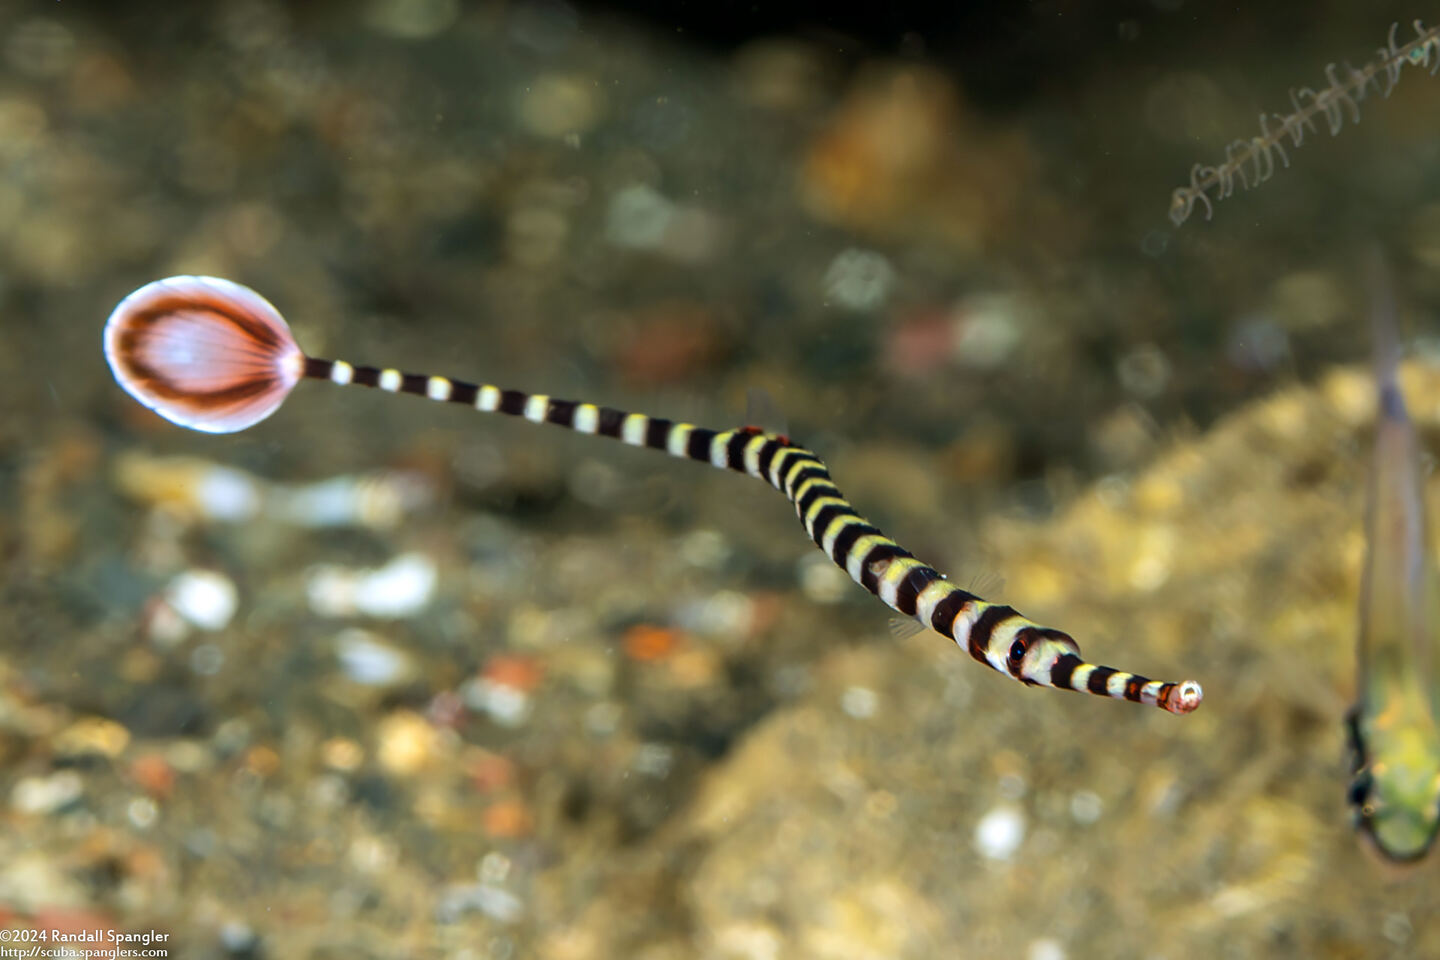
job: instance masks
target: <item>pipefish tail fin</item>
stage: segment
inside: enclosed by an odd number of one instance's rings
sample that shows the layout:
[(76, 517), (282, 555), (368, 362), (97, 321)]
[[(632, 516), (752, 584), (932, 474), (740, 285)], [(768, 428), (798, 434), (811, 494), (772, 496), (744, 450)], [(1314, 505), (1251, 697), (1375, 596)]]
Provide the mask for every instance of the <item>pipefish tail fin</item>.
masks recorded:
[(1386, 858), (1398, 862), (1416, 862), (1432, 847), (1440, 821), (1440, 725), (1435, 700), (1435, 645), (1440, 635), (1440, 587), (1431, 553), (1418, 442), (1398, 381), (1399, 336), (1394, 284), (1378, 249), (1366, 254), (1377, 398), (1377, 414), (1366, 517), (1367, 551), (1361, 588), (1357, 653), (1358, 699), (1348, 722), (1356, 765), (1350, 793), (1358, 828)]
[(149, 283), (130, 294), (115, 307), (104, 328), (104, 353), (118, 384), (141, 404), (178, 425), (205, 432), (224, 433), (240, 431), (272, 415), (303, 376), (304, 358), (281, 314), (257, 292), (229, 281), (213, 277), (179, 276)]

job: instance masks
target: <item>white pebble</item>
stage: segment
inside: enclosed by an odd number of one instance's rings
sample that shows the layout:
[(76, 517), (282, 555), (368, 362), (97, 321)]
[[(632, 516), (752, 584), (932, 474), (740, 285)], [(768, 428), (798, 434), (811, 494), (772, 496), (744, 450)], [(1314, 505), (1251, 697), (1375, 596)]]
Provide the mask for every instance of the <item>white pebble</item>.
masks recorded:
[(807, 599), (813, 602), (829, 604), (838, 602), (848, 596), (853, 588), (847, 574), (833, 563), (827, 556), (812, 551), (799, 561), (799, 581), (801, 589)]
[(674, 749), (664, 744), (648, 743), (641, 746), (634, 760), (634, 767), (636, 771), (656, 779), (665, 779), (672, 769), (674, 758)]
[(388, 564), (363, 578), (357, 604), (360, 612), (380, 618), (401, 618), (416, 613), (428, 604), (434, 592), (438, 575), (436, 565), (430, 558), (416, 552), (398, 556)]
[(1072, 818), (1079, 824), (1088, 825), (1095, 823), (1103, 813), (1103, 802), (1099, 795), (1090, 790), (1080, 790), (1071, 795), (1069, 807)]
[(859, 312), (869, 312), (881, 307), (887, 299), (895, 280), (895, 271), (884, 255), (874, 251), (855, 248), (848, 248), (835, 257), (827, 269), (823, 282), (826, 296), (842, 307)]
[(524, 916), (524, 903), (515, 895), (497, 886), (486, 884), (467, 884), (453, 886), (444, 891), (436, 908), (437, 915), (442, 922), (453, 923), (466, 912), (477, 911), (503, 923), (514, 923)]
[(219, 940), (228, 953), (239, 954), (249, 952), (253, 950), (258, 939), (252, 928), (242, 922), (236, 921), (229, 921), (222, 925), (219, 932)]
[(687, 564), (707, 570), (718, 570), (729, 560), (733, 551), (725, 535), (718, 531), (709, 529), (699, 529), (681, 537), (678, 544), (677, 555)]
[(173, 648), (189, 636), (191, 629), (189, 625), (168, 603), (161, 602), (155, 604), (149, 613), (145, 628), (148, 636), (157, 646), (164, 648)]
[(733, 957), (739, 960), (778, 960), (785, 955), (780, 933), (770, 926), (754, 922), (741, 921), (722, 926), (714, 937), (723, 957)]
[(1009, 806), (999, 806), (992, 809), (981, 818), (975, 829), (974, 842), (979, 853), (990, 860), (1009, 861), (1018, 849), (1024, 838), (1026, 827), (1023, 814), (1016, 808)]
[(306, 793), (307, 805), (314, 809), (325, 811), (339, 810), (349, 799), (350, 791), (346, 780), (337, 774), (323, 774), (312, 781)]
[(261, 498), (261, 484), (251, 475), (237, 469), (215, 465), (207, 465), (196, 484), (195, 497), (201, 514), (208, 519), (232, 523), (250, 520), (260, 512)]
[(709, 259), (723, 240), (725, 231), (717, 217), (698, 207), (677, 204), (648, 185), (637, 184), (622, 189), (612, 197), (607, 213), (606, 236), (612, 245), (623, 248), (651, 251), (668, 259), (685, 263), (696, 263)]
[(864, 687), (856, 686), (851, 686), (844, 691), (841, 698), (841, 708), (849, 716), (856, 719), (868, 719), (874, 715), (878, 706), (878, 696), (874, 691)]
[(83, 782), (79, 774), (72, 770), (63, 770), (46, 777), (27, 777), (19, 781), (12, 790), (11, 805), (18, 812), (26, 814), (46, 814), (55, 812), (79, 798), (83, 791)]
[(1028, 945), (1026, 953), (1026, 960), (1066, 960), (1066, 953), (1062, 944), (1058, 940), (1051, 938), (1042, 938), (1033, 941)]
[(433, 560), (419, 553), (408, 553), (396, 557), (383, 567), (370, 570), (323, 567), (312, 570), (307, 582), (307, 593), (312, 610), (321, 616), (338, 617), (360, 614), (382, 619), (401, 619), (422, 611), (433, 597), (438, 579), (438, 571)]
[(512, 923), (518, 921), (524, 913), (524, 904), (518, 897), (509, 892), (494, 886), (482, 885), (477, 890), (475, 901), (480, 911), (493, 919), (506, 923)]
[(1116, 372), (1121, 385), (1126, 391), (1143, 400), (1153, 399), (1161, 394), (1169, 384), (1172, 372), (1168, 357), (1154, 344), (1144, 344), (1134, 348), (1121, 357), (1116, 366)]
[(1016, 298), (1005, 294), (980, 294), (968, 298), (957, 305), (954, 314), (956, 318), (956, 337), (951, 348), (953, 358), (961, 365), (976, 369), (992, 369), (998, 367), (1009, 358), (1021, 341), (1025, 324), (1025, 311)]
[(139, 829), (146, 829), (153, 825), (158, 815), (158, 809), (154, 801), (148, 797), (138, 797), (131, 800), (127, 807), (127, 816), (131, 823)]
[(199, 644), (192, 652), (190, 658), (191, 669), (198, 675), (205, 676), (217, 676), (224, 667), (225, 657), (224, 651), (215, 644)]
[(461, 690), (462, 698), (470, 708), (484, 713), (501, 726), (515, 728), (524, 724), (530, 716), (532, 703), (527, 693), (514, 687), (483, 678), (477, 678), (466, 683)]
[(1004, 798), (1010, 800), (1017, 800), (1024, 796), (1029, 786), (1023, 776), (1015, 773), (1008, 773), (1000, 776), (997, 789), (1000, 795)]
[(350, 863), (358, 870), (364, 873), (377, 873), (386, 871), (393, 866), (398, 856), (396, 849), (389, 842), (373, 836), (361, 836), (351, 840), (348, 851)]
[(220, 572), (196, 569), (184, 572), (175, 577), (166, 588), (165, 601), (179, 616), (192, 625), (201, 629), (214, 631), (222, 629), (230, 623), (238, 607), (238, 591), (233, 581)]
[(309, 604), (313, 612), (324, 617), (344, 617), (354, 615), (357, 611), (356, 595), (358, 575), (351, 571), (331, 566), (321, 566), (311, 570), (307, 578), (306, 591)]
[(623, 716), (622, 708), (617, 704), (608, 701), (596, 703), (585, 712), (585, 724), (587, 731), (596, 736), (609, 736), (615, 733)]
[(638, 184), (620, 190), (611, 200), (607, 216), (606, 233), (608, 240), (615, 246), (636, 249), (654, 249), (660, 246), (676, 212), (675, 204), (648, 185)]
[(1400, 946), (1406, 943), (1412, 937), (1414, 930), (1409, 918), (1404, 912), (1391, 912), (1386, 915), (1382, 921), (1381, 928), (1382, 936), (1396, 946)]
[(755, 617), (754, 604), (750, 597), (737, 591), (720, 590), (705, 599), (694, 612), (694, 617), (687, 617), (687, 625), (702, 635), (730, 640), (741, 640), (750, 629)]
[(297, 487), (274, 486), (270, 492), (269, 515), (295, 525), (308, 528), (361, 527), (387, 529), (395, 526), (408, 514), (425, 506), (435, 498), (434, 484), (421, 473), (402, 471), (381, 471), (359, 475), (343, 475)]
[(491, 885), (500, 884), (506, 881), (511, 871), (512, 865), (510, 858), (497, 851), (492, 851), (483, 857), (477, 871), (478, 877), (483, 884)]
[(356, 628), (343, 630), (335, 639), (336, 651), (342, 669), (349, 679), (364, 686), (387, 687), (402, 683), (412, 675), (410, 659), (404, 652), (391, 646), (375, 634)]

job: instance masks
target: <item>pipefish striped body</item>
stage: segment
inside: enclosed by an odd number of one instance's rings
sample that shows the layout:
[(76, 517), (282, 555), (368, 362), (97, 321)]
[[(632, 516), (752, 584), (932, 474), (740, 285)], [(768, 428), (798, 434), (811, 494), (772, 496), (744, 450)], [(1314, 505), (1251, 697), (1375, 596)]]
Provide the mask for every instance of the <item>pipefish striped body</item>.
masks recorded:
[(1433, 846), (1440, 823), (1440, 632), (1440, 584), (1431, 552), (1419, 448), (1397, 379), (1399, 348), (1393, 291), (1377, 255), (1371, 266), (1378, 408), (1368, 505), (1367, 554), (1362, 583), (1358, 651), (1358, 700), (1347, 719), (1356, 763), (1350, 793), (1358, 827), (1387, 859), (1399, 862), (1420, 861)]
[(1068, 634), (1033, 623), (1007, 605), (991, 603), (951, 583), (935, 568), (920, 561), (860, 515), (840, 491), (820, 457), (783, 435), (749, 427), (719, 431), (603, 406), (448, 378), (310, 357), (300, 350), (280, 313), (256, 292), (227, 280), (205, 277), (175, 277), (147, 284), (121, 301), (106, 323), (104, 351), (117, 382), (140, 403), (180, 426), (212, 433), (239, 432), (274, 413), (302, 378), (411, 394), (611, 438), (750, 475), (768, 483), (788, 497), (812, 540), (854, 580), (895, 610), (948, 637), (978, 661), (1025, 684), (1071, 690), (1156, 706), (1178, 715), (1194, 711), (1204, 696), (1198, 682), (1163, 682), (1082, 660), (1078, 645)]

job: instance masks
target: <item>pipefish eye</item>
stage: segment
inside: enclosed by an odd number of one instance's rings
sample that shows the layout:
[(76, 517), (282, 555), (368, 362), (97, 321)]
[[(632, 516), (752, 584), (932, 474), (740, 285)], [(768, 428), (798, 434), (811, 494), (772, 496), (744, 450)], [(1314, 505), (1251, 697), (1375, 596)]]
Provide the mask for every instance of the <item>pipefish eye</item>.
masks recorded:
[(1029, 631), (1023, 631), (1012, 642), (1007, 655), (1007, 663), (1013, 670), (1018, 669), (1031, 645), (1031, 636)]
[(1372, 779), (1367, 770), (1359, 774), (1353, 779), (1350, 785), (1347, 798), (1350, 805), (1357, 808), (1361, 813), (1366, 813), (1367, 799), (1372, 787)]

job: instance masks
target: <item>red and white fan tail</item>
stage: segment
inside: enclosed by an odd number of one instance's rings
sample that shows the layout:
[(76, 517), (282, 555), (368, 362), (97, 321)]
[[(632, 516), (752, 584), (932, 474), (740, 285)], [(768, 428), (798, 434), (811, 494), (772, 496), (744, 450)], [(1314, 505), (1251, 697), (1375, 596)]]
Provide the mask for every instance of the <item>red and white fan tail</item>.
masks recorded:
[(140, 403), (180, 426), (212, 433), (237, 432), (273, 414), (304, 373), (305, 359), (282, 316), (267, 300), (246, 287), (218, 278), (181, 276), (148, 283), (121, 301), (106, 322), (104, 352), (117, 382)]

